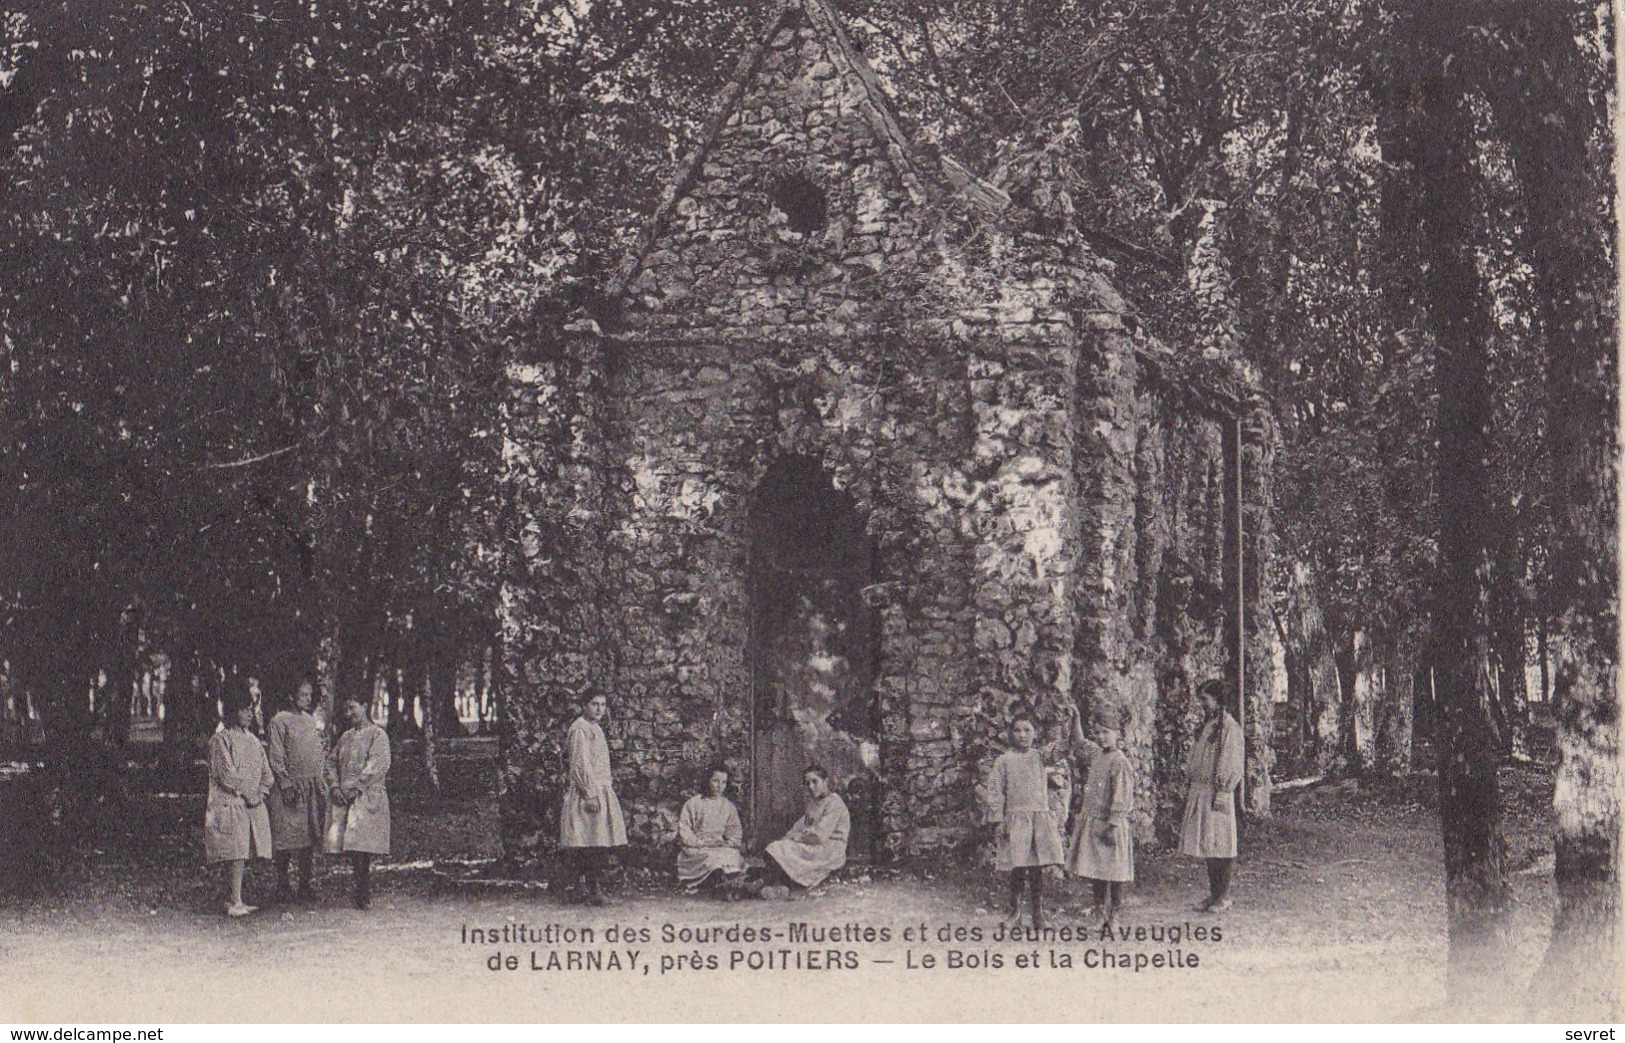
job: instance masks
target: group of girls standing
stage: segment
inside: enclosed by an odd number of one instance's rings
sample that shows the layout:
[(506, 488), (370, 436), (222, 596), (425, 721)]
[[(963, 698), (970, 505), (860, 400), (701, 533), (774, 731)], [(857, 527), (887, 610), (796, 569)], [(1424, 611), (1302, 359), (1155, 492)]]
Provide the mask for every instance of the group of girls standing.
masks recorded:
[[(1034, 715), (1018, 709), (1010, 723), (1011, 747), (995, 761), (990, 787), (993, 816), (997, 824), (996, 869), (1009, 873), (1008, 923), (1020, 922), (1022, 894), (1027, 894), (1033, 927), (1044, 927), (1043, 884), (1047, 867), (1062, 866), (1072, 875), (1092, 882), (1092, 915), (1110, 924), (1122, 906), (1126, 886), (1134, 880), (1134, 768), (1121, 747), (1122, 714), (1103, 709), (1094, 714), (1090, 736), (1085, 734), (1077, 707), (1068, 703), (1066, 744), (1087, 770), (1083, 796), (1068, 845), (1062, 843), (1059, 817), (1049, 804), (1050, 775), (1044, 753), (1034, 746), (1039, 733)], [(1242, 738), (1239, 724), (1223, 708), (1224, 685), (1212, 680), (1199, 687), (1197, 697), (1204, 716), (1188, 761), (1190, 784), (1181, 832), (1180, 853), (1206, 860), (1211, 893), (1198, 910), (1215, 913), (1229, 908), (1230, 871), (1236, 856), (1235, 791), (1242, 775)]]
[[(331, 747), (313, 708), (314, 685), (306, 680), (268, 728), (269, 749), (251, 732), (255, 703), (245, 683), (232, 685), (226, 698), (226, 724), (209, 742), (209, 792), (204, 834), (207, 861), (223, 866), (227, 916), (244, 917), (256, 909), (243, 901), (244, 866), (249, 858), (276, 858), (279, 901), (312, 900), (313, 850), (347, 855), (352, 865), (356, 908), (369, 907), (371, 856), (390, 852), (390, 813), (386, 781), (391, 759), (388, 737), (357, 700), (345, 703), (341, 714), (345, 729)], [(1134, 768), (1121, 747), (1121, 715), (1098, 711), (1086, 736), (1077, 707), (1068, 704), (1066, 743), (1087, 769), (1082, 802), (1068, 845), (1061, 840), (1059, 817), (1049, 804), (1049, 775), (1033, 715), (1019, 710), (1010, 723), (1011, 748), (995, 761), (990, 790), (998, 829), (996, 869), (1010, 873), (1008, 921), (1018, 923), (1025, 893), (1034, 927), (1042, 927), (1044, 870), (1055, 865), (1092, 882), (1093, 914), (1111, 923), (1122, 904), (1124, 887), (1134, 879)], [(566, 740), (566, 779), (560, 817), (560, 847), (568, 859), (578, 897), (591, 904), (604, 904), (602, 878), (609, 855), (627, 842), (624, 817), (613, 787), (608, 747), (601, 723), (607, 712), (607, 699), (600, 694), (587, 699)], [(1190, 757), (1190, 782), (1179, 850), (1207, 862), (1211, 895), (1199, 908), (1211, 912), (1228, 908), (1230, 872), (1236, 853), (1234, 796), (1242, 771), (1241, 727), (1222, 707), (1224, 685), (1215, 681), (1202, 685), (1197, 696), (1205, 717)], [(737, 808), (726, 797), (727, 771), (721, 766), (709, 774), (707, 793), (686, 805), (678, 828), (683, 849), (679, 876), (691, 886), (745, 869)], [(815, 766), (808, 769), (809, 821), (820, 807), (844, 821), (845, 805), (830, 795), (827, 774)], [(818, 880), (845, 860), (846, 825), (840, 825), (821, 841)], [(298, 858), (299, 890), (290, 887), (290, 867)]]
[[(226, 693), (224, 726), (211, 738), (208, 750), (209, 788), (204, 828), (206, 862), (221, 865), (226, 891), (225, 913), (231, 917), (247, 916), (258, 908), (243, 901), (245, 863), (252, 858), (275, 859), (277, 878), (276, 902), (313, 901), (313, 852), (319, 844), (327, 853), (347, 855), (353, 871), (355, 907), (368, 909), (371, 899), (371, 861), (373, 856), (390, 852), (390, 812), (387, 788), (390, 752), (388, 735), (372, 721), (360, 701), (345, 702), (340, 713), (344, 730), (329, 748), (327, 731), (314, 710), (315, 685), (307, 680), (300, 683), (290, 705), (271, 719), (264, 744), (253, 732), (254, 698), (245, 681), (233, 681)], [(296, 858), (299, 866), (299, 891), (291, 889), (290, 868)]]
[(1008, 923), (1020, 922), (1022, 894), (1028, 894), (1033, 927), (1044, 927), (1043, 886), (1046, 867), (1064, 865), (1073, 875), (1094, 881), (1094, 913), (1110, 921), (1121, 896), (1119, 885), (1133, 879), (1133, 838), (1128, 816), (1133, 812), (1134, 771), (1119, 747), (1117, 722), (1097, 714), (1093, 740), (1085, 736), (1076, 708), (1068, 705), (1068, 743), (1087, 767), (1083, 804), (1076, 819), (1069, 846), (1062, 843), (1059, 820), (1049, 802), (1049, 773), (1043, 752), (1035, 747), (1038, 732), (1035, 718), (1023, 711), (1016, 712), (1009, 727), (1012, 747), (995, 761), (990, 788), (997, 825), (996, 869), (1010, 874)]

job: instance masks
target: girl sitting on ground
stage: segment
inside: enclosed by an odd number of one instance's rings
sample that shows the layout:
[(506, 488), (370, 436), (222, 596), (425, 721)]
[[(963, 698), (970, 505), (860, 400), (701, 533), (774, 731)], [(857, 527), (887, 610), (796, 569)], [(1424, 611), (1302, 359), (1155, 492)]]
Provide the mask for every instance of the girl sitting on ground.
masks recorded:
[(729, 778), (727, 767), (720, 764), (708, 770), (704, 792), (690, 798), (683, 807), (678, 820), (679, 852), (677, 859), (677, 879), (692, 894), (737, 880), (745, 868), (743, 830), (737, 806), (726, 795)]

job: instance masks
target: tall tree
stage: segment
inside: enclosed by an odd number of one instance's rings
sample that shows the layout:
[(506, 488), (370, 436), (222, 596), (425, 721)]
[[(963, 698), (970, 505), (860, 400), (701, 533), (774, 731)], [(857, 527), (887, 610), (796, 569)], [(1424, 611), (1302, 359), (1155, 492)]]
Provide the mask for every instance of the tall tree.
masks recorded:
[(1526, 211), (1525, 248), (1532, 267), (1547, 371), (1552, 540), (1548, 598), (1569, 656), (1559, 667), (1555, 687), (1559, 761), (1554, 799), (1557, 904), (1550, 947), (1534, 981), (1532, 999), (1539, 1010), (1571, 1018), (1617, 1018), (1619, 997), (1619, 764), (1617, 470), (1618, 361), (1615, 322), (1617, 314), (1614, 220), (1607, 174), (1611, 140), (1613, 21), (1583, 5), (1504, 0), (1481, 13), (1494, 45), (1483, 84), (1508, 147)]
[[(1508, 878), (1498, 771), (1502, 756), (1494, 721), (1494, 693), (1488, 672), (1493, 541), (1489, 467), (1493, 405), (1487, 373), (1494, 322), (1489, 295), (1479, 270), (1475, 248), (1482, 210), (1474, 103), (1477, 86), (1470, 61), (1474, 5), (1455, 0), (1400, 6), (1391, 26), (1396, 76), (1385, 96), (1383, 147), (1399, 181), (1394, 190), (1415, 196), (1394, 213), (1412, 212), (1419, 238), (1420, 294), (1435, 350), (1440, 527), (1435, 604), (1436, 691), (1438, 704), (1440, 813), (1444, 844), (1449, 946), (1448, 980), (1452, 1001), (1478, 1013), (1508, 995), (1515, 976), (1510, 936), (1513, 895)], [(1392, 235), (1409, 235), (1409, 229), (1390, 228)]]

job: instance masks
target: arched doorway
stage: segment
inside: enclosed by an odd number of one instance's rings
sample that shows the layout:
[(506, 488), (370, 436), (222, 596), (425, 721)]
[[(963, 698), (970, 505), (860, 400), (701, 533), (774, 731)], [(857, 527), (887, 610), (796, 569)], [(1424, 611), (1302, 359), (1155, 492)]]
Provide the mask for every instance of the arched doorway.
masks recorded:
[(852, 498), (835, 488), (825, 470), (805, 457), (784, 457), (772, 464), (757, 489), (750, 517), (750, 645), (752, 769), (748, 799), (754, 841), (760, 843), (780, 836), (804, 810), (803, 770), (811, 763), (822, 763), (850, 807), (853, 823), (847, 857), (859, 861), (872, 857), (877, 827), (880, 718), (876, 689), (880, 629), (877, 612), (864, 601), (863, 590), (875, 581), (877, 551)]

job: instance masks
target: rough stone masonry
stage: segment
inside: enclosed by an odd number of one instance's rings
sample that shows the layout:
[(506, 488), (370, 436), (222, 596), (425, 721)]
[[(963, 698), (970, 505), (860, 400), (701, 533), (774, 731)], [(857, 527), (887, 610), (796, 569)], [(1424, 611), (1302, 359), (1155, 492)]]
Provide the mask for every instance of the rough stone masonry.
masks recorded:
[[(825, 0), (789, 0), (738, 70), (701, 142), (672, 181), (603, 314), (539, 336), (512, 365), (505, 448), (513, 523), (503, 602), (502, 828), (510, 855), (548, 850), (555, 836), (563, 733), (587, 692), (610, 697), (609, 739), (635, 850), (654, 855), (672, 840), (676, 812), (714, 760), (727, 763), (752, 837), (766, 841), (797, 812), (800, 769), (815, 759), (830, 767), (854, 812), (854, 855), (896, 861), (983, 841), (982, 782), (1015, 703), (1033, 707), (1056, 739), (1064, 702), (1125, 712), (1128, 750), (1140, 773), (1138, 833), (1153, 841), (1176, 814), (1193, 722), (1190, 684), (1222, 672), (1220, 422), (1251, 400), (1243, 370), (1220, 352), (1168, 349), (1143, 335), (1101, 260), (950, 160), (928, 160), (909, 140), (875, 76)], [(1248, 507), (1249, 602), (1268, 590), (1268, 518)], [(1267, 809), (1268, 717), (1250, 708), (1252, 794)], [(1268, 480), (1267, 456), (1248, 448), (1250, 494)], [(1268, 660), (1267, 634), (1249, 625), (1249, 659)], [(1057, 772), (1056, 802), (1070, 798), (1069, 781)]]

